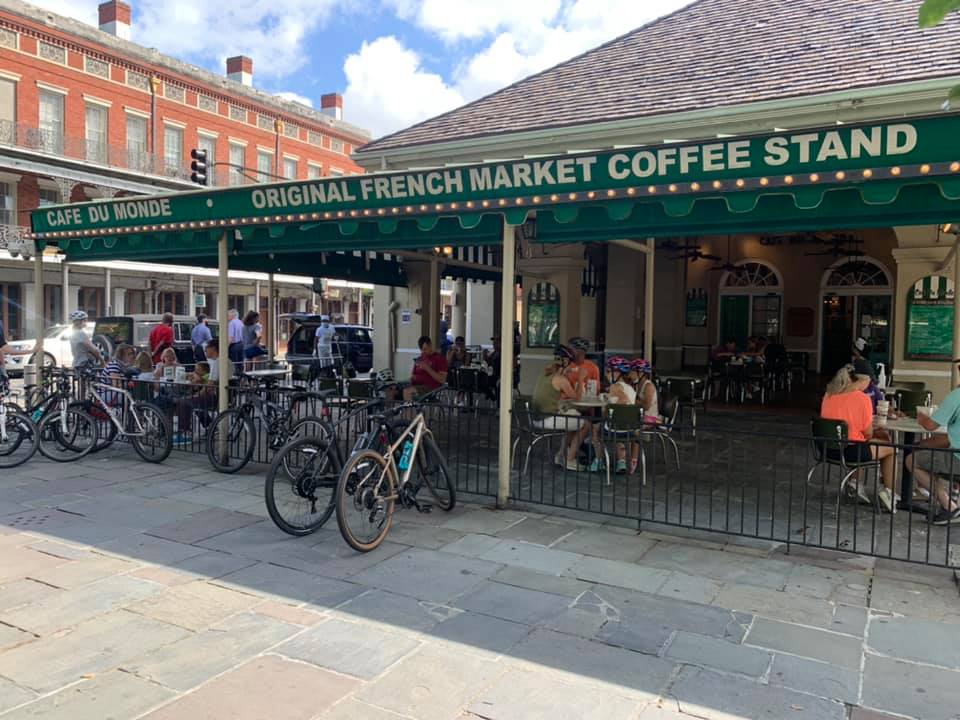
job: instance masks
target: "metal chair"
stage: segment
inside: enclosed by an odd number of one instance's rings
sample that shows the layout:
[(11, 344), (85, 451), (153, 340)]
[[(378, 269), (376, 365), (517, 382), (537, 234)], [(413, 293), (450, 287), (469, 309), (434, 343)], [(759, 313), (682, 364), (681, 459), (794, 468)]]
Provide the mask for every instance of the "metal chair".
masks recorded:
[(691, 415), (692, 437), (696, 437), (697, 414), (698, 408), (705, 410), (706, 406), (707, 392), (706, 393), (707, 383), (703, 378), (667, 378), (664, 384), (664, 394), (668, 396), (674, 396), (678, 403), (678, 417), (682, 420), (684, 411), (689, 408)]
[[(803, 502), (806, 503), (806, 491), (816, 470), (831, 466), (840, 467), (842, 478), (838, 489), (836, 511), (838, 517), (840, 504), (845, 489), (850, 480), (861, 471), (873, 467), (877, 474), (878, 483), (880, 476), (880, 461), (874, 458), (861, 462), (853, 462), (846, 459), (843, 450), (850, 445), (848, 438), (848, 427), (846, 421), (821, 418), (811, 418), (811, 447), (815, 463), (808, 473), (803, 494)], [(878, 493), (874, 493), (874, 503), (876, 511), (880, 510)]]
[[(676, 422), (680, 406), (677, 396), (665, 395), (660, 397), (660, 407), (663, 420), (656, 425), (645, 424), (642, 430), (642, 435), (659, 438), (664, 455), (665, 463), (667, 459), (667, 442), (673, 447), (677, 470), (680, 469), (679, 449), (672, 435)], [(643, 449), (641, 445), (641, 457), (643, 454)]]
[[(604, 422), (602, 428), (602, 435), (605, 440), (620, 442), (634, 442), (639, 444), (640, 448), (639, 453), (642, 484), (646, 485), (646, 458), (642, 445), (643, 419), (641, 406), (634, 404), (614, 404), (606, 407), (604, 411)], [(607, 471), (607, 485), (611, 484), (610, 472), (611, 458), (605, 441), (603, 446)]]
[(520, 475), (521, 480), (526, 473), (529, 466), (530, 456), (534, 447), (543, 440), (547, 440), (548, 454), (549, 458), (550, 442), (552, 438), (565, 436), (567, 431), (548, 429), (536, 425), (530, 398), (520, 396), (515, 402), (512, 415), (515, 423), (514, 427), (517, 434), (511, 449), (511, 468), (514, 464), (516, 452), (522, 437), (527, 436), (530, 440), (525, 455), (524, 463)]

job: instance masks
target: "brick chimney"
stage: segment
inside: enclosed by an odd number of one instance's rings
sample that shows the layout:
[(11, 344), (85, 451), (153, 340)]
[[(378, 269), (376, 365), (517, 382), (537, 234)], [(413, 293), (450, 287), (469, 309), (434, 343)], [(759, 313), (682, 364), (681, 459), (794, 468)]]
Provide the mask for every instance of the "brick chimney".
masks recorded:
[(109, 0), (100, 4), (98, 8), (99, 14), (99, 29), (124, 40), (129, 40), (131, 36), (132, 11), (130, 5), (120, 0)]
[(343, 98), (341, 94), (337, 93), (329, 93), (321, 96), (321, 112), (329, 115), (339, 120), (342, 120), (343, 104)]
[(237, 56), (226, 59), (226, 70), (228, 79), (232, 80), (246, 86), (252, 86), (253, 76), (253, 62), (251, 58), (244, 56)]

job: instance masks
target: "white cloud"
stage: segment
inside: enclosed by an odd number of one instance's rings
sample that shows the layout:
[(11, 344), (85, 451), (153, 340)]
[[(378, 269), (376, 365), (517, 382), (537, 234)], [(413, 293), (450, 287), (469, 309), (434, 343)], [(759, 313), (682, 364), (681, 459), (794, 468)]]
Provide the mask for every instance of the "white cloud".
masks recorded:
[(275, 96), (283, 100), (299, 103), (308, 107), (313, 107), (313, 101), (307, 97), (291, 91), (275, 92)]
[(96, 26), (98, 22), (97, 2), (90, 0), (34, 0), (34, 4), (43, 9), (56, 14), (63, 15)]
[(409, 17), (426, 30), (437, 34), (447, 41), (482, 38), (501, 30), (536, 32), (552, 23), (563, 8), (561, 0), (485, 0), (481, 2), (474, 0), (422, 0), (418, 8)]
[(344, 93), (344, 114), (346, 119), (359, 126), (368, 128), (377, 136), (402, 128), (464, 104), (464, 98), (456, 89), (447, 85), (441, 76), (423, 69), (419, 55), (392, 36), (383, 36), (371, 42), (364, 42), (358, 52), (348, 56), (343, 67), (347, 80), (347, 87)]

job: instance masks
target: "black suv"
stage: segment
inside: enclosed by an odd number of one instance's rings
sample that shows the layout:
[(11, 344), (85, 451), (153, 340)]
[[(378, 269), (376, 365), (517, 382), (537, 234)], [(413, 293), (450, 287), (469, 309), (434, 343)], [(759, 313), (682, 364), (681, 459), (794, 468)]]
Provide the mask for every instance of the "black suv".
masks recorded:
[[(162, 314), (133, 314), (103, 317), (96, 319), (92, 342), (104, 353), (105, 357), (112, 357), (115, 347), (122, 343), (133, 345), (136, 349), (149, 352), (149, 335), (152, 329), (162, 321)], [(192, 365), (196, 361), (191, 340), (191, 331), (197, 321), (193, 316), (174, 316), (173, 328), (175, 341), (174, 346), (179, 364)], [(208, 325), (214, 338), (218, 336), (218, 322), (208, 320)]]
[[(343, 361), (351, 363), (358, 373), (365, 373), (371, 371), (373, 364), (373, 352), (372, 329), (366, 326), (340, 323), (332, 323), (336, 333), (333, 350), (334, 357)], [(288, 320), (294, 325), (287, 346), (286, 362), (293, 365), (308, 364), (314, 359), (315, 333), (321, 322), (321, 315), (297, 313), (280, 316), (280, 320)]]

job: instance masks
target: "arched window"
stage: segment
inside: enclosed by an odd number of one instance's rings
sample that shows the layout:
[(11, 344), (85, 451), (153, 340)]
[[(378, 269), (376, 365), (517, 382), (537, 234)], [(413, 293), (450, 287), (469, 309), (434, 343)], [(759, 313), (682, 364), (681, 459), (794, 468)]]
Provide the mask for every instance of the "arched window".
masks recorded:
[(772, 266), (765, 262), (757, 260), (744, 260), (735, 264), (733, 268), (723, 273), (720, 280), (720, 304), (719, 341), (734, 340), (743, 348), (749, 336), (765, 336), (772, 342), (779, 342), (781, 337), (782, 309), (782, 281), (780, 273)]
[(772, 267), (764, 263), (750, 261), (737, 265), (736, 269), (725, 273), (725, 287), (736, 288), (779, 288), (780, 282), (778, 275)]
[(824, 283), (825, 287), (834, 288), (885, 288), (890, 286), (890, 281), (885, 269), (873, 261), (865, 259), (849, 260), (831, 269)]
[(532, 348), (554, 347), (559, 341), (560, 299), (560, 294), (555, 286), (547, 282), (538, 282), (529, 292), (527, 298), (527, 346)]

